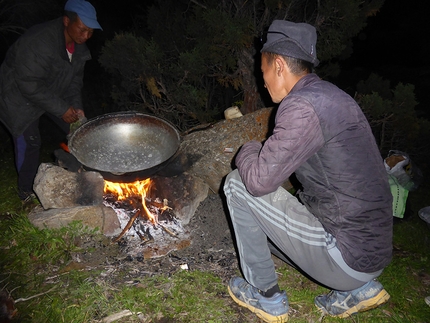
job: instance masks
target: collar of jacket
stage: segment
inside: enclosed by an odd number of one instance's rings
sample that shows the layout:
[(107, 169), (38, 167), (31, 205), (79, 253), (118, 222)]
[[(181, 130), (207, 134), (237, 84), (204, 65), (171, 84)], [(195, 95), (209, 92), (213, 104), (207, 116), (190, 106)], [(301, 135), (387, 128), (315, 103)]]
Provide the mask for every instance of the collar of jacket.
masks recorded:
[(300, 79), (294, 86), (291, 90), (290, 93), (291, 94), (297, 91), (316, 81), (320, 80), (320, 78), (314, 73), (309, 73)]

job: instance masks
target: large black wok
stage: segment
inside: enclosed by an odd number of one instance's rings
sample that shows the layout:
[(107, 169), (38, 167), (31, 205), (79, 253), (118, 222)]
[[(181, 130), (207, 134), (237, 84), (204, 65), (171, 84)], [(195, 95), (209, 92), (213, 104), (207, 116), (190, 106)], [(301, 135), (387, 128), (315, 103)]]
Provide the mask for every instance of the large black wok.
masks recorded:
[(90, 120), (79, 127), (71, 136), (68, 143), (70, 152), (87, 169), (99, 171), (105, 179), (120, 182), (128, 182), (149, 177), (154, 174), (169, 161), (179, 148), (180, 142), (180, 136), (178, 132), (171, 124), (164, 120), (150, 115), (134, 112), (122, 112), (102, 115)]

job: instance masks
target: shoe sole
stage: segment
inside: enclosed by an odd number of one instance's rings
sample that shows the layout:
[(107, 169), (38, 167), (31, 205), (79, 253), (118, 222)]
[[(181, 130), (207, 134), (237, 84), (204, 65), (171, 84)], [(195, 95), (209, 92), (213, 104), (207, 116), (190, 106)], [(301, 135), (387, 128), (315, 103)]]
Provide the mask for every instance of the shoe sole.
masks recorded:
[(232, 299), (238, 304), (243, 307), (246, 307), (258, 317), (264, 321), (268, 323), (284, 323), (288, 321), (288, 315), (287, 313), (282, 315), (276, 316), (271, 315), (261, 310), (242, 301), (236, 297), (233, 293), (230, 288), (230, 286), (228, 286), (228, 291)]
[(384, 288), (382, 291), (378, 293), (375, 297), (363, 301), (359, 303), (355, 306), (342, 313), (337, 315), (333, 315), (329, 313), (324, 309), (317, 306), (317, 307), (323, 314), (327, 314), (333, 317), (344, 318), (346, 318), (356, 313), (361, 312), (362, 312), (373, 309), (385, 303), (390, 299), (390, 295), (388, 293)]

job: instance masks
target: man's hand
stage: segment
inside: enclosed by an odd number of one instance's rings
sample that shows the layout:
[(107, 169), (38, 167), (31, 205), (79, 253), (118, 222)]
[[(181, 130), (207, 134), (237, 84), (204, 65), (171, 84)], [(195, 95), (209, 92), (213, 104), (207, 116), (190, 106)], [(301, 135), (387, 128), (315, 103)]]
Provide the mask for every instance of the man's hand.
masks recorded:
[(75, 109), (78, 115), (78, 118), (81, 119), (85, 117), (85, 114), (83, 110), (81, 109)]
[(67, 123), (72, 123), (76, 122), (79, 118), (78, 112), (71, 106), (70, 106), (68, 110), (63, 114), (62, 119)]

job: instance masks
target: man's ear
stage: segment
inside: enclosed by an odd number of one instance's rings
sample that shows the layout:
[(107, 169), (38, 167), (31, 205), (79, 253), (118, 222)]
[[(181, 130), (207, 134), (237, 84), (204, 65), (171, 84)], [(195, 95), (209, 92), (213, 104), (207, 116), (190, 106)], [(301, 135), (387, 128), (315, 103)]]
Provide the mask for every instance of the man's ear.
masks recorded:
[(67, 16), (63, 16), (63, 24), (66, 28), (69, 24), (70, 22), (70, 20)]
[(282, 73), (285, 67), (285, 61), (279, 56), (278, 55), (275, 59), (275, 64), (276, 72), (278, 76)]

